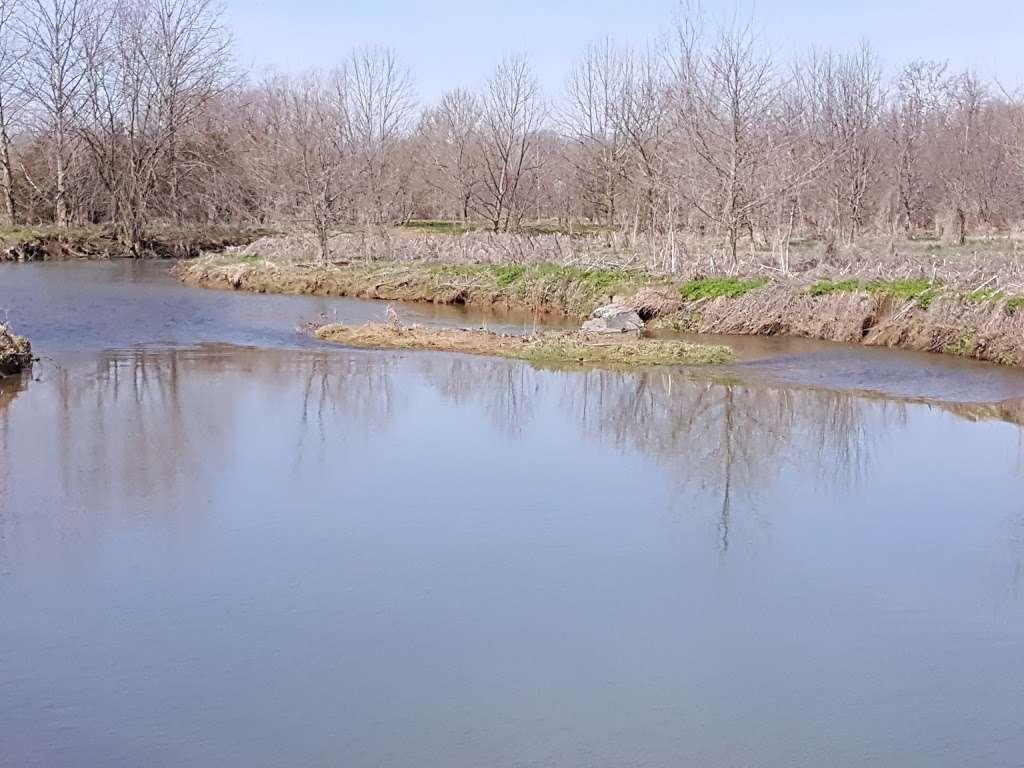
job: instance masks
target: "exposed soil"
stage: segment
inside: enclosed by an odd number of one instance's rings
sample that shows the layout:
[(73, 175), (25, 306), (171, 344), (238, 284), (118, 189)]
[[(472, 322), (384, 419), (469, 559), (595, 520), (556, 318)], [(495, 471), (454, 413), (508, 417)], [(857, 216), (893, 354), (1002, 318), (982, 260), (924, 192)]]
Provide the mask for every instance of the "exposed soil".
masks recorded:
[(194, 258), (205, 253), (219, 253), (231, 247), (244, 246), (266, 235), (266, 231), (246, 228), (176, 229), (162, 229), (154, 232), (151, 237), (142, 242), (140, 252), (134, 255), (113, 232), (107, 229), (91, 228), (62, 230), (51, 227), (41, 228), (28, 228), (0, 231), (0, 261), (60, 261), (74, 259), (106, 259), (139, 256), (150, 258)]

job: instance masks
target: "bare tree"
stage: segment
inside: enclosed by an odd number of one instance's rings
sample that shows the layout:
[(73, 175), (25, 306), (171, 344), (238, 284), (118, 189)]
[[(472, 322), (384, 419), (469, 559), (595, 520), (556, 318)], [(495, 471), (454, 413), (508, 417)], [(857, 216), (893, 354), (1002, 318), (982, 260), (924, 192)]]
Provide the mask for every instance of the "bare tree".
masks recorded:
[(159, 109), (160, 130), (163, 135), (161, 151), (164, 155), (170, 212), (176, 218), (180, 217), (180, 188), (183, 178), (191, 178), (193, 171), (206, 169), (204, 158), (193, 152), (183, 156), (181, 136), (183, 131), (203, 113), (209, 103), (237, 81), (231, 62), (232, 38), (221, 22), (221, 11), (213, 0), (147, 0), (153, 3), (151, 74), (156, 84)]
[(82, 37), (88, 23), (90, 4), (84, 0), (27, 0), (24, 15), (18, 28), (25, 48), (26, 82), (34, 105), (40, 113), (52, 141), (54, 169), (54, 218), (57, 225), (66, 228), (70, 222), (67, 180), (73, 127), (86, 74), (86, 70), (82, 49)]
[(356, 52), (350, 58), (347, 70), (347, 110), (351, 145), (360, 162), (360, 177), (364, 199), (363, 215), (378, 225), (386, 220), (389, 206), (397, 192), (395, 180), (397, 150), (412, 118), (416, 103), (411, 73), (392, 50), (381, 48), (367, 48)]
[(684, 145), (678, 159), (684, 181), (682, 188), (687, 201), (707, 219), (725, 232), (734, 264), (740, 235), (751, 228), (751, 214), (768, 200), (764, 178), (768, 157), (776, 148), (766, 129), (777, 103), (778, 89), (770, 57), (757, 48), (755, 38), (749, 26), (721, 30), (705, 50), (696, 28), (680, 25), (674, 62), (678, 116), (682, 130)]
[(179, 214), (180, 142), (182, 130), (197, 119), (225, 86), (225, 62), (228, 40), (207, 0), (118, 0), (102, 13), (95, 14), (83, 24), (81, 49), (85, 65), (83, 105), (75, 129), (94, 158), (96, 167), (110, 195), (110, 217), (117, 223), (126, 246), (136, 254), (140, 253), (154, 198), (160, 193), (164, 214), (176, 219)]
[(810, 138), (823, 169), (823, 184), (827, 189), (831, 237), (837, 236), (851, 244), (868, 222), (871, 202), (870, 194), (881, 171), (880, 144), (877, 137), (883, 100), (881, 68), (876, 55), (866, 43), (853, 54), (814, 53), (801, 65), (795, 66), (795, 79), (802, 96)]
[(18, 5), (17, 0), (0, 0), (0, 185), (3, 193), (6, 222), (9, 227), (17, 223), (17, 212), (11, 151), (12, 127), (23, 105), (22, 76), (23, 51), (15, 26)]
[(657, 229), (658, 202), (659, 194), (663, 189), (671, 134), (669, 88), (661, 57), (650, 51), (641, 54), (629, 53), (624, 60), (623, 91), (618, 111), (619, 124), (627, 139), (629, 150), (628, 161), (635, 171), (626, 175), (640, 184), (634, 190), (633, 233), (635, 237), (641, 226), (649, 227), (652, 232)]
[(308, 226), (324, 259), (334, 231), (354, 223), (387, 237), (387, 225), (419, 218), (483, 218), (496, 233), (521, 228), (524, 221), (555, 219), (570, 231), (582, 220), (606, 224), (609, 244), (621, 236), (651, 266), (675, 271), (678, 253), (699, 246), (716, 272), (717, 249), (706, 242), (722, 242), (736, 272), (740, 242), (770, 253), (780, 271), (789, 270), (789, 242), (803, 236), (850, 244), (869, 233), (896, 236), (935, 228), (953, 243), (965, 243), (968, 233), (1006, 232), (1024, 222), (1024, 104), (1019, 94), (968, 72), (950, 77), (944, 64), (914, 61), (890, 81), (867, 44), (848, 54), (814, 52), (789, 67), (779, 67), (748, 25), (706, 30), (695, 15), (684, 16), (671, 43), (639, 52), (614, 47), (607, 39), (589, 48), (570, 72), (562, 101), (549, 112), (529, 63), (523, 57), (503, 60), (478, 95), (456, 89), (417, 114), (411, 73), (391, 50), (369, 47), (344, 56), (331, 72), (246, 83), (232, 66), (231, 39), (215, 0), (0, 0), (0, 218), (12, 222), (110, 224), (130, 251), (145, 253), (153, 228), (170, 224), (248, 223)]
[(895, 101), (890, 107), (887, 123), (887, 133), (895, 151), (894, 173), (897, 193), (897, 218), (905, 233), (911, 233), (928, 214), (924, 188), (927, 171), (922, 165), (929, 130), (940, 109), (946, 67), (946, 63), (918, 60), (907, 65), (897, 79), (895, 86)]
[(464, 221), (469, 220), (472, 201), (481, 180), (481, 173), (477, 137), (481, 128), (482, 112), (479, 100), (472, 93), (462, 90), (454, 90), (443, 95), (438, 106), (425, 112), (421, 128), (426, 137), (427, 145), (433, 167), (438, 173), (438, 181), (434, 182), (445, 198), (455, 201), (458, 213)]
[(540, 168), (540, 157), (536, 152), (537, 138), (545, 113), (545, 107), (539, 84), (526, 58), (519, 57), (503, 60), (487, 83), (484, 99), (484, 113), (481, 146), (484, 168), (484, 179), (477, 200), (478, 209), (490, 224), (494, 232), (518, 227), (525, 212), (524, 197), (528, 186), (527, 176)]
[(627, 70), (624, 56), (614, 48), (610, 40), (605, 40), (603, 44), (591, 47), (573, 69), (567, 84), (567, 102), (561, 116), (563, 130), (578, 149), (572, 156), (580, 179), (582, 193), (594, 210), (595, 216), (610, 226), (616, 225), (619, 204), (627, 179), (627, 154), (629, 138), (624, 119), (628, 113), (626, 76)]

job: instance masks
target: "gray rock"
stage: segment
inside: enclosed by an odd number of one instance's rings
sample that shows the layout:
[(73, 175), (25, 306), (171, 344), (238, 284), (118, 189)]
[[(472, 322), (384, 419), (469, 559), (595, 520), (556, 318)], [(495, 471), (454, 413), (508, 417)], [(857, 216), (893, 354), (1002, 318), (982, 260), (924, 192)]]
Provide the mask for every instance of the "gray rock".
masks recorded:
[(631, 333), (638, 336), (644, 326), (643, 321), (635, 310), (620, 305), (610, 304), (595, 309), (590, 318), (582, 325), (581, 329), (583, 333), (604, 334)]

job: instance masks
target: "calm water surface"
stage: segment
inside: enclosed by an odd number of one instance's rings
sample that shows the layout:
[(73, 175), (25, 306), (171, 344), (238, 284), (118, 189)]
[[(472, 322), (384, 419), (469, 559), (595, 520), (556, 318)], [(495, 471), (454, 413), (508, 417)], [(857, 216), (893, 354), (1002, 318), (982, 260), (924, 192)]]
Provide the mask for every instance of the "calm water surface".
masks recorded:
[[(740, 342), (742, 363), (729, 370), (619, 373), (538, 370), (517, 362), (424, 353), (366, 352), (318, 345), (295, 331), (305, 319), (379, 319), (382, 304), (206, 292), (179, 287), (155, 264), (12, 265), (0, 268), (0, 302), (44, 358), (31, 378), (0, 383), (0, 766), (651, 766), (1021, 766), (1024, 758), (1024, 435), (1021, 372), (912, 355), (797, 342)], [(405, 310), (419, 321), (526, 328), (533, 319)]]

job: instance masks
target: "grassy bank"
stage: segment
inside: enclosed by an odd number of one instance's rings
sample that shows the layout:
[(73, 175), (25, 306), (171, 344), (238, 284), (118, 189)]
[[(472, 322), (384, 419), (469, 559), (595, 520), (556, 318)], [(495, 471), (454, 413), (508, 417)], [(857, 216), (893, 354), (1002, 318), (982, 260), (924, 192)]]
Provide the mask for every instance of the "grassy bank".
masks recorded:
[(355, 240), (344, 240), (334, 264), (310, 263), (308, 247), (282, 237), (177, 265), (176, 272), (186, 283), (204, 287), (274, 293), (310, 294), (518, 309), (580, 318), (613, 299), (636, 309), (652, 327), (699, 333), (793, 336), (930, 351), (1018, 366), (1024, 365), (1024, 280), (1012, 253), (988, 259), (958, 261), (948, 254), (939, 254), (931, 264), (897, 260), (835, 264), (814, 262), (786, 275), (751, 261), (747, 273), (706, 275), (698, 271), (699, 258), (680, 264), (675, 275), (653, 269), (619, 251), (616, 259), (588, 259), (556, 240), (544, 239), (529, 253), (524, 238), (479, 237), (417, 237), (386, 252), (401, 258), (359, 258), (360, 248)]
[(213, 257), (175, 265), (175, 271), (186, 283), (204, 287), (258, 292), (342, 296), (400, 301), (531, 309), (536, 311), (583, 317), (595, 307), (618, 295), (634, 294), (642, 289), (672, 291), (672, 280), (636, 270), (609, 270), (557, 265), (548, 263), (525, 266), (507, 265), (441, 265), (424, 262), (373, 261), (332, 265), (284, 264), (247, 257), (235, 260)]
[(524, 360), (538, 364), (586, 364), (616, 366), (638, 366), (720, 364), (730, 362), (733, 358), (730, 348), (718, 345), (692, 344), (673, 340), (601, 338), (575, 333), (549, 333), (533, 336), (511, 336), (480, 330), (446, 329), (371, 323), (359, 326), (336, 324), (322, 326), (315, 331), (316, 338), (360, 348), (429, 350), (493, 356)]

